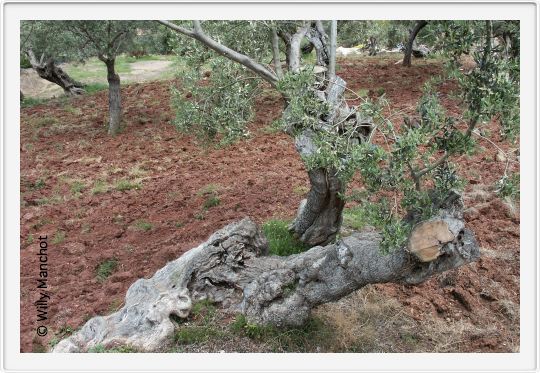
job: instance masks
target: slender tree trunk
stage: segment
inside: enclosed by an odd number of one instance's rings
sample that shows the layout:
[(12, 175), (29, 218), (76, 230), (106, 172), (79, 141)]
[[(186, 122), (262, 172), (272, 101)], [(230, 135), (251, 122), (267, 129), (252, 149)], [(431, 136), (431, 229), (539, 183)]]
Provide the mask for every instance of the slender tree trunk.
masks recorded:
[(39, 61), (30, 48), (26, 53), (33, 68), (41, 78), (58, 85), (64, 90), (65, 94), (72, 95), (84, 94), (83, 84), (72, 79), (65, 71), (55, 64), (54, 59), (50, 58), (44, 61), (42, 57)]
[(411, 65), (411, 58), (413, 50), (413, 45), (416, 38), (421, 29), (425, 27), (426, 26), (428, 22), (424, 20), (420, 20), (422, 21), (417, 21), (414, 27), (410, 32), (409, 38), (406, 46), (404, 58), (402, 64), (404, 66), (410, 67)]
[(106, 59), (107, 73), (107, 78), (109, 86), (109, 125), (108, 134), (114, 135), (118, 133), (120, 129), (121, 125), (122, 113), (121, 102), (120, 83), (120, 79), (119, 75), (115, 71), (115, 59)]
[(275, 69), (276, 75), (280, 80), (283, 76), (283, 75), (280, 57), (279, 40), (279, 38), (275, 27), (273, 27), (272, 30), (272, 44), (273, 58), (273, 62)]

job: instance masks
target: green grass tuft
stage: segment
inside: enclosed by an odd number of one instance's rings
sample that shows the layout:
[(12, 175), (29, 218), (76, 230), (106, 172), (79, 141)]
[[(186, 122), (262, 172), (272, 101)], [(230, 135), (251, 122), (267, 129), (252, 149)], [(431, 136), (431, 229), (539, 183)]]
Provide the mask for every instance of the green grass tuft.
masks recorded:
[(146, 232), (150, 231), (153, 227), (154, 226), (150, 223), (144, 220), (137, 220), (134, 225), (138, 230)]
[(135, 189), (140, 189), (141, 185), (141, 183), (140, 182), (136, 182), (125, 179), (120, 179), (115, 185), (115, 189), (119, 191), (125, 191)]
[(264, 223), (262, 227), (269, 244), (269, 248), (270, 254), (284, 256), (300, 253), (307, 250), (309, 247), (297, 240), (289, 230), (288, 227), (289, 222), (281, 220), (271, 220)]
[(115, 271), (118, 265), (118, 261), (114, 258), (110, 259), (108, 259), (99, 264), (98, 268), (97, 266), (96, 274), (98, 281), (103, 282)]
[(57, 231), (54, 236), (52, 242), (54, 244), (59, 244), (64, 242), (65, 240), (65, 232), (63, 231)]

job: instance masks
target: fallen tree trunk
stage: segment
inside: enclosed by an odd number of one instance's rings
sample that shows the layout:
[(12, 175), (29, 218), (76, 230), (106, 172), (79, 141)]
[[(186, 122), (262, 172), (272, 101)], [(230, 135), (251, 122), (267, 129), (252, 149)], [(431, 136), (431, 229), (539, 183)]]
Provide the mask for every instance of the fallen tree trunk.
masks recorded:
[(83, 84), (74, 80), (62, 69), (55, 63), (54, 59), (50, 58), (44, 61), (42, 57), (38, 62), (32, 50), (27, 50), (27, 54), (32, 67), (40, 77), (44, 79), (60, 86), (67, 95), (77, 95), (82, 94), (85, 92)]
[[(382, 255), (379, 250), (380, 236), (374, 232), (356, 233), (328, 246), (317, 246), (303, 253), (287, 257), (267, 256), (267, 241), (256, 224), (248, 218), (229, 225), (213, 234), (206, 242), (184, 254), (158, 271), (149, 279), (139, 279), (128, 290), (123, 308), (109, 316), (92, 318), (78, 332), (56, 345), (52, 352), (84, 352), (99, 344), (105, 346), (129, 345), (143, 351), (154, 351), (170, 343), (175, 327), (169, 316), (187, 317), (193, 301), (207, 299), (232, 312), (244, 314), (250, 323), (269, 324), (277, 326), (296, 326), (306, 322), (313, 308), (321, 304), (337, 300), (348, 294), (369, 284), (392, 282), (410, 284), (417, 284), (437, 273), (452, 269), (473, 261), (479, 257), (479, 248), (472, 232), (466, 229), (460, 217), (442, 210), (439, 216), (431, 220), (439, 228), (432, 230), (422, 227), (421, 233), (430, 237), (417, 247), (421, 252), (428, 242), (430, 258), (420, 257), (409, 248), (399, 248), (387, 255)], [(444, 232), (444, 240), (435, 245), (430, 244), (439, 237), (442, 227)]]

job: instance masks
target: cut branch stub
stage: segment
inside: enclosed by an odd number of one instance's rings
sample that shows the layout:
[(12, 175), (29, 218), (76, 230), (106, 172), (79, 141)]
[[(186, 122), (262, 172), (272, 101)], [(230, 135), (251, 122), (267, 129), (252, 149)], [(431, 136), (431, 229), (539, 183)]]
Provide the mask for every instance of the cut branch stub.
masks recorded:
[(417, 257), (422, 262), (429, 262), (434, 260), (442, 253), (441, 249), (443, 245), (454, 240), (455, 236), (450, 230), (448, 225), (445, 221), (439, 220), (420, 222), (414, 228), (410, 236), (408, 246), (409, 251)]

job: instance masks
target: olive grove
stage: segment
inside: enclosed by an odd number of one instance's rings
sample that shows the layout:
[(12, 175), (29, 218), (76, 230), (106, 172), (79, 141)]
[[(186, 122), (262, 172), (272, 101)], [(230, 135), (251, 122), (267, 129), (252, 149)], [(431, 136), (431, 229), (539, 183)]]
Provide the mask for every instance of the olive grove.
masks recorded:
[[(431, 25), (434, 43), (447, 63), (445, 73), (426, 82), (415, 115), (394, 122), (399, 118), (385, 98), (361, 98), (350, 90), (336, 67), (336, 48), (340, 26), (339, 21), (309, 21), (158, 21), (161, 25), (175, 32), (176, 51), (186, 66), (179, 83), (173, 86), (173, 104), (177, 111), (176, 125), (180, 130), (196, 134), (205, 141), (233, 142), (247, 135), (247, 125), (253, 117), (253, 99), (263, 90), (273, 90), (283, 98), (283, 112), (275, 125), (293, 138), (298, 152), (306, 167), (311, 188), (300, 205), (289, 231), (310, 249), (288, 257), (269, 256), (266, 240), (259, 227), (249, 217), (217, 231), (208, 240), (162, 268), (151, 279), (140, 279), (129, 288), (123, 308), (109, 316), (92, 318), (80, 331), (55, 346), (54, 352), (86, 351), (96, 344), (124, 343), (145, 350), (156, 350), (167, 341), (174, 329), (170, 316), (187, 317), (193, 301), (207, 299), (232, 312), (244, 314), (250, 323), (281, 326), (300, 325), (307, 320), (312, 309), (321, 304), (337, 300), (366, 285), (389, 282), (416, 284), (435, 274), (456, 268), (478, 259), (480, 252), (474, 233), (465, 226), (461, 191), (464, 185), (452, 160), (475, 150), (478, 128), (493, 119), (500, 121), (502, 134), (512, 141), (519, 133), (519, 53), (509, 53), (519, 47), (519, 25), (503, 23), (507, 28), (506, 44), (496, 44), (493, 21), (447, 21)], [(340, 237), (344, 205), (349, 200), (358, 201), (374, 230), (354, 233), (346, 237)], [(447, 114), (437, 90), (448, 80), (456, 81), (461, 93), (462, 115)], [(497, 187), (502, 194), (515, 188), (515, 177), (504, 172)], [(362, 179), (364, 190), (347, 194), (347, 185), (356, 174)], [(464, 69), (459, 58), (469, 52), (475, 62), (472, 68)], [(315, 51), (314, 62), (305, 58), (301, 49)], [(349, 106), (350, 94), (361, 101), (357, 106)]]

